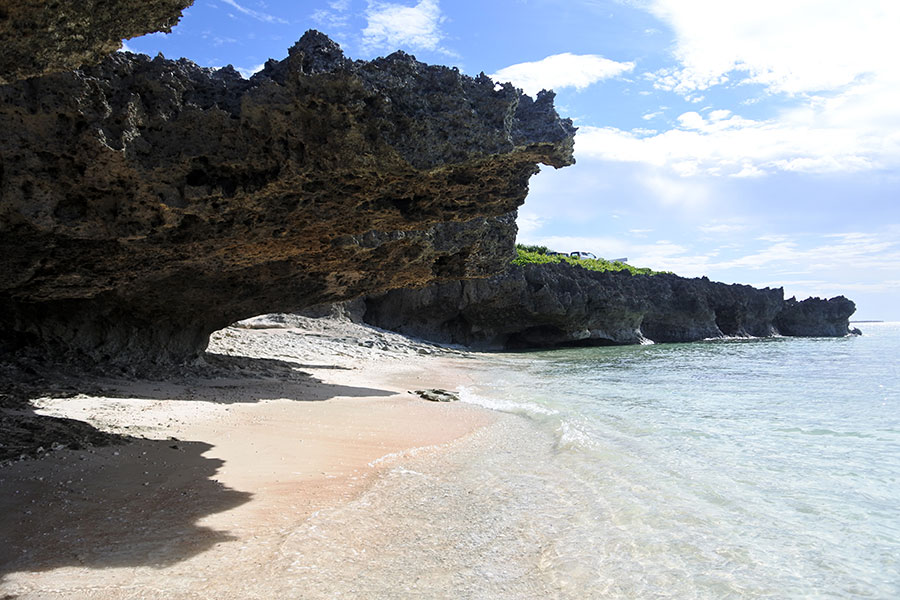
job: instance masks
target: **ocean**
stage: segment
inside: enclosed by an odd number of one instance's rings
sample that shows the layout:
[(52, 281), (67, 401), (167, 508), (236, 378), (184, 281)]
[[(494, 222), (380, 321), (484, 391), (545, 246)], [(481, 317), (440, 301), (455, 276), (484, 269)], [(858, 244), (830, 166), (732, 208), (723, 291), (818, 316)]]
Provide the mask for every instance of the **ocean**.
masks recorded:
[(298, 559), (281, 569), (283, 589), (333, 597), (535, 598), (900, 598), (900, 323), (866, 323), (861, 337), (740, 339), (681, 344), (567, 349), (544, 352), (494, 355), (473, 363), (461, 390), (463, 400), (496, 410), (498, 421), (446, 452), (414, 454), (396, 459), (368, 491), (348, 504), (318, 514), (287, 540), (285, 551)]

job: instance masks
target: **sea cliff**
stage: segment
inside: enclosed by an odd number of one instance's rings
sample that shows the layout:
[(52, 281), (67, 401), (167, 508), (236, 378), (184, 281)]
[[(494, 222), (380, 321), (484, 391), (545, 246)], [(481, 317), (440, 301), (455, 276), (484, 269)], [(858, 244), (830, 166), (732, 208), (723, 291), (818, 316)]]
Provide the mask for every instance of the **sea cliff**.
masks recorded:
[(841, 336), (850, 334), (849, 318), (856, 309), (853, 302), (841, 296), (832, 299), (784, 300), (783, 290), (714, 282), (704, 278), (685, 278), (670, 274), (634, 275), (626, 271), (595, 272), (568, 263), (510, 266), (504, 273), (487, 279), (442, 283), (419, 289), (405, 289), (369, 296), (352, 307), (358, 318), (379, 327), (435, 341), (489, 349), (500, 349), (578, 345), (634, 344), (652, 342), (685, 342), (724, 337), (813, 336)]
[(508, 84), (500, 86), (484, 75), (471, 78), (452, 68), (425, 65), (403, 51), (367, 62), (347, 59), (337, 45), (321, 33), (309, 31), (281, 62), (272, 60), (248, 81), (229, 66), (215, 71), (186, 61), (117, 52), (98, 64), (0, 86), (0, 258), (0, 352), (32, 347), (45, 354), (131, 364), (184, 362), (202, 353), (212, 332), (238, 320), (263, 313), (297, 311), (314, 304), (341, 301), (394, 288), (489, 275), (502, 270), (515, 241), (515, 214), (540, 163), (559, 168), (572, 164), (574, 126), (554, 111), (552, 92), (529, 98)]

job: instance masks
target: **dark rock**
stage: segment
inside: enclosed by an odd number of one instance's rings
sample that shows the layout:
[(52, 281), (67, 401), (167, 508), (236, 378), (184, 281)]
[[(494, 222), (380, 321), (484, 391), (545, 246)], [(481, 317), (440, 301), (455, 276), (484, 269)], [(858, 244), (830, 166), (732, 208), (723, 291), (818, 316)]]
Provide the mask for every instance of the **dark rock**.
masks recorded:
[(799, 310), (784, 302), (782, 290), (712, 282), (705, 278), (690, 279), (668, 274), (635, 276), (627, 272), (595, 272), (565, 263), (508, 267), (506, 272), (488, 279), (443, 283), (419, 289), (396, 290), (367, 297), (361, 318), (372, 325), (442, 343), (453, 343), (488, 349), (590, 345), (631, 344), (646, 342), (681, 342), (724, 337), (764, 337), (782, 334), (789, 335), (847, 335), (852, 305), (839, 302), (841, 310), (823, 311), (816, 305), (805, 304), (808, 327), (781, 327), (780, 314)]
[(858, 329), (849, 330), (849, 318), (855, 311), (855, 303), (843, 296), (838, 296), (827, 300), (815, 297), (800, 301), (793, 297), (785, 301), (783, 310), (779, 313), (776, 323), (782, 334), (790, 336), (819, 337), (840, 337), (850, 334), (861, 335)]
[(0, 7), (0, 47), (4, 48), (0, 56), (0, 85), (31, 77), (74, 69), (86, 64), (95, 64), (122, 47), (122, 40), (157, 31), (170, 32), (181, 16), (181, 11), (191, 5), (194, 0), (58, 0), (51, 2), (40, 0), (5, 0)]
[(416, 390), (414, 393), (423, 399), (434, 402), (446, 402), (459, 401), (459, 397), (457, 393), (441, 389), (430, 389), (426, 390)]
[(307, 32), (282, 62), (271, 61), (248, 82), (231, 69), (209, 70), (187, 62), (118, 52), (97, 66), (0, 87), (0, 258), (0, 351), (25, 347), (103, 362), (184, 361), (202, 351), (211, 332), (240, 319), (267, 312), (289, 312), (393, 288), (488, 275), (503, 269), (513, 251), (515, 209), (522, 203), (538, 162), (558, 167), (572, 164), (573, 126), (554, 112), (550, 93), (533, 102), (508, 85), (497, 87), (488, 77), (469, 78), (450, 68), (426, 65), (401, 52), (369, 62), (346, 60), (337, 45), (318, 32)]

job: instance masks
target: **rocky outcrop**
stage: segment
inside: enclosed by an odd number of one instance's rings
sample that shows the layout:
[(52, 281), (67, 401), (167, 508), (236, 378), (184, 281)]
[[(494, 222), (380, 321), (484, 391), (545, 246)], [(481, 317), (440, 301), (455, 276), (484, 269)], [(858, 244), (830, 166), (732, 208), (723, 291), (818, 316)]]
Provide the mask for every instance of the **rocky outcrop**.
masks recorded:
[(574, 128), (554, 112), (552, 92), (533, 100), (482, 75), (472, 79), (451, 68), (428, 66), (401, 52), (369, 62), (346, 60), (338, 46), (318, 32), (307, 32), (282, 62), (271, 61), (249, 81), (229, 67), (213, 71), (189, 63), (118, 52), (97, 66), (0, 87), (0, 261), (0, 350), (27, 346), (104, 361), (182, 361), (202, 351), (211, 332), (240, 319), (267, 312), (287, 312), (388, 289), (486, 275), (500, 271), (511, 256), (515, 232), (514, 211), (522, 203), (538, 163), (561, 167), (571, 164)]
[(766, 337), (775, 335), (836, 336), (848, 334), (848, 320), (856, 306), (842, 297), (830, 300), (784, 301), (782, 290), (712, 282), (705, 278), (690, 279), (668, 274), (634, 276), (627, 272), (596, 272), (562, 263), (510, 267), (505, 273), (488, 279), (445, 283), (414, 290), (396, 290), (366, 298), (364, 306), (355, 306), (362, 319), (369, 324), (430, 340), (489, 349), (583, 345), (631, 344), (648, 342), (681, 342), (728, 336)]
[(777, 327), (783, 335), (809, 337), (837, 337), (844, 336), (850, 333), (859, 335), (860, 331), (855, 328), (849, 330), (849, 318), (855, 311), (855, 303), (843, 296), (838, 296), (830, 299), (810, 298), (803, 301), (798, 301), (793, 297), (785, 301), (783, 309), (779, 313), (776, 320)]
[(122, 47), (122, 40), (157, 31), (169, 32), (181, 17), (181, 11), (191, 5), (194, 0), (58, 0), (51, 2), (40, 0), (4, 0), (0, 10), (0, 85), (31, 77), (74, 69), (86, 64), (95, 64)]

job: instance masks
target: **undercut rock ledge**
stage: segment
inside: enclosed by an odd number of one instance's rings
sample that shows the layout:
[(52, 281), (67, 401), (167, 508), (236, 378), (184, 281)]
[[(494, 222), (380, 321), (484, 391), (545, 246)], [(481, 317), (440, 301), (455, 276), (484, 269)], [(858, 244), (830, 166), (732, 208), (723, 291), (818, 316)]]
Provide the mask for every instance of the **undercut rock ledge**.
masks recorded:
[(191, 5), (194, 0), (57, 0), (50, 2), (43, 0), (3, 0), (0, 7), (0, 85), (27, 78), (74, 69), (86, 64), (95, 64), (122, 47), (122, 40), (157, 31), (170, 32), (181, 16), (182, 10)]
[(115, 362), (187, 360), (204, 350), (210, 333), (237, 320), (268, 312), (289, 312), (390, 289), (486, 275), (502, 271), (511, 256), (516, 229), (514, 215), (540, 162), (557, 168), (572, 164), (574, 127), (555, 113), (552, 93), (542, 93), (534, 100), (483, 75), (472, 79), (451, 68), (426, 65), (401, 52), (369, 62), (347, 60), (337, 45), (313, 30), (304, 35), (282, 62), (271, 61), (248, 81), (231, 68), (210, 70), (189, 63), (118, 52), (97, 66), (0, 87), (0, 258), (0, 351), (30, 347), (55, 354)]

